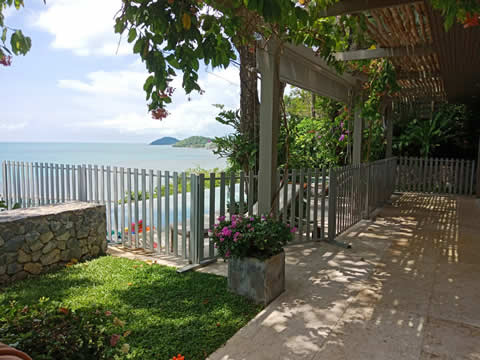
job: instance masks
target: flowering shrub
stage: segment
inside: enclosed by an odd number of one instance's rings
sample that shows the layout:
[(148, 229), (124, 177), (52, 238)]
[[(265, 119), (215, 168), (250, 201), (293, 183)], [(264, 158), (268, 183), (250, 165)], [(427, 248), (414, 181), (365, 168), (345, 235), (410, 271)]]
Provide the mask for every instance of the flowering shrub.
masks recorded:
[(219, 222), (210, 232), (210, 238), (220, 255), (225, 259), (233, 257), (237, 258), (252, 257), (260, 259), (266, 259), (282, 252), (284, 247), (292, 238), (292, 233), (295, 232), (295, 228), (291, 229), (286, 225), (274, 219), (263, 216), (248, 216), (232, 215), (231, 220), (227, 220), (225, 216), (218, 217)]
[(34, 360), (53, 359), (114, 359), (121, 358), (129, 352), (129, 345), (126, 341), (129, 331), (123, 331), (125, 322), (115, 317), (110, 317), (112, 312), (106, 311), (81, 309), (73, 310), (63, 307), (58, 303), (42, 297), (37, 304), (30, 306), (22, 306), (14, 301), (10, 302), (10, 306), (4, 314), (0, 315), (0, 341), (10, 345), (30, 355)]

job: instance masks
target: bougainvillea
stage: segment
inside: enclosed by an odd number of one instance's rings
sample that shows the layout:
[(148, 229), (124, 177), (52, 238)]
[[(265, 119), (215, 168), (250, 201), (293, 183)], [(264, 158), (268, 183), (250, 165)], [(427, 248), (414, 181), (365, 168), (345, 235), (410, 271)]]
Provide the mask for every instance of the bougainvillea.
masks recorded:
[(291, 228), (285, 224), (270, 217), (264, 216), (251, 216), (233, 215), (229, 221), (225, 216), (218, 217), (218, 222), (210, 232), (210, 237), (216, 249), (218, 249), (219, 255), (226, 259), (233, 257), (238, 258), (252, 257), (260, 259), (266, 259), (283, 251), (283, 247), (292, 239), (292, 234), (297, 229)]

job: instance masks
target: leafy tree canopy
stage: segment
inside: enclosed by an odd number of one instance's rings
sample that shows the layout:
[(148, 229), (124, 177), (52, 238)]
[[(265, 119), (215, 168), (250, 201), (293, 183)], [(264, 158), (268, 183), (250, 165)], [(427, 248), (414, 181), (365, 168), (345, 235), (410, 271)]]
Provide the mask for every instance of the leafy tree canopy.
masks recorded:
[[(341, 71), (345, 65), (334, 61), (332, 53), (336, 51), (347, 50), (354, 44), (368, 47), (372, 42), (365, 37), (366, 31), (365, 18), (361, 16), (341, 16), (334, 18), (320, 18), (321, 11), (336, 2), (335, 0), (277, 0), (176, 0), (159, 1), (138, 0), (124, 0), (123, 5), (116, 19), (115, 32), (127, 35), (127, 40), (134, 44), (134, 52), (140, 55), (151, 75), (147, 78), (144, 87), (150, 110), (154, 111), (153, 116), (160, 119), (168, 115), (165, 111), (154, 112), (172, 102), (168, 92), (169, 82), (178, 70), (183, 73), (183, 87), (187, 93), (194, 91), (202, 91), (198, 82), (198, 73), (200, 62), (216, 67), (227, 67), (231, 60), (236, 59), (233, 43), (250, 44), (253, 48), (255, 37), (260, 36), (267, 39), (274, 35), (282, 40), (298, 44), (302, 43), (315, 49), (317, 53)], [(451, 26), (456, 19), (465, 22), (478, 17), (480, 6), (477, 0), (430, 0), (434, 6), (442, 11), (446, 18), (446, 26)]]
[(0, 0), (0, 41), (1, 39), (0, 48), (0, 64), (7, 66), (11, 65), (12, 55), (24, 55), (31, 49), (31, 41), (30, 37), (24, 35), (20, 29), (15, 29), (8, 26), (5, 21), (4, 11), (8, 8), (14, 6), (17, 11), (24, 6), (24, 0)]

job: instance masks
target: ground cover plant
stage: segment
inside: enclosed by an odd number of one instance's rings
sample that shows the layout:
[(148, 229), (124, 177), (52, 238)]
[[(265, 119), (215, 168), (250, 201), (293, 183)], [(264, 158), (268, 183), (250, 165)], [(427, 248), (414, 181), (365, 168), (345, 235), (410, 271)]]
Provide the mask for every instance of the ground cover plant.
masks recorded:
[(14, 346), (28, 353), (35, 359), (171, 359), (178, 354), (182, 354), (186, 360), (203, 359), (219, 347), (260, 311), (260, 307), (228, 291), (226, 278), (208, 274), (196, 273), (177, 274), (175, 269), (154, 264), (108, 256), (80, 264), (71, 264), (61, 271), (20, 282), (0, 291), (0, 341)]

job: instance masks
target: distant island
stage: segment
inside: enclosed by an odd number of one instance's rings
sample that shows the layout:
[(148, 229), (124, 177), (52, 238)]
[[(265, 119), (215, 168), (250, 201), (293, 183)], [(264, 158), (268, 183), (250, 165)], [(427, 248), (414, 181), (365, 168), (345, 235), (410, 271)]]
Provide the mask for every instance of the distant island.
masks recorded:
[(163, 137), (161, 138), (156, 140), (150, 143), (150, 145), (173, 145), (179, 142), (179, 140), (175, 138), (171, 137)]
[(212, 140), (211, 138), (200, 136), (192, 136), (185, 139), (181, 140), (174, 144), (173, 143), (173, 147), (179, 147), (198, 148), (204, 148), (209, 147), (210, 144)]

